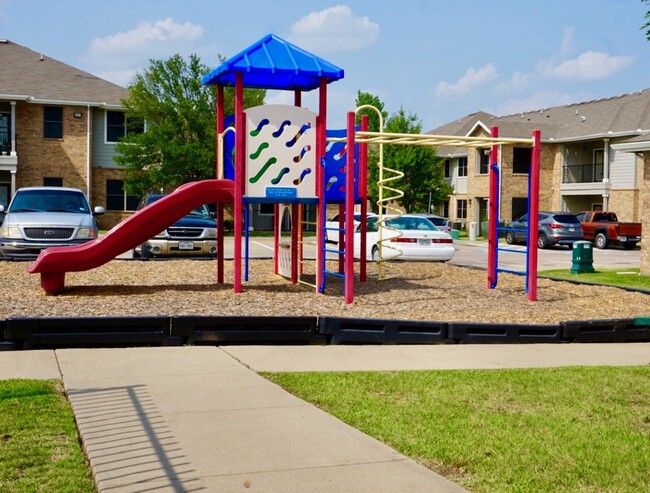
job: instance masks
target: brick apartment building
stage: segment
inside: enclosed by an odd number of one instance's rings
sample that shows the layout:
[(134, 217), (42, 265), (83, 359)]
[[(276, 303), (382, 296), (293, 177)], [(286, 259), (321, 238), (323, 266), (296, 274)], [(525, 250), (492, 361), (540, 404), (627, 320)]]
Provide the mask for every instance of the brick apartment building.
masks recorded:
[(111, 227), (134, 210), (139, 198), (126, 196), (123, 190), (122, 171), (113, 160), (115, 141), (126, 132), (125, 118), (121, 100), (129, 95), (126, 89), (7, 40), (0, 40), (0, 150), (0, 203), (7, 204), (18, 187), (50, 185), (81, 188), (87, 195), (92, 206), (100, 205), (106, 207), (107, 213), (97, 219), (101, 229)]

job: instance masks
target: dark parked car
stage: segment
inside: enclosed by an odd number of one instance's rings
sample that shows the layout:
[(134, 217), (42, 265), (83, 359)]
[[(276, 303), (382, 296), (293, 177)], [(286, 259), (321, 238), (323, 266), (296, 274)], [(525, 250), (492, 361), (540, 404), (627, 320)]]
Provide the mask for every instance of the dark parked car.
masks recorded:
[[(572, 248), (574, 242), (579, 241), (584, 239), (583, 231), (579, 220), (576, 215), (566, 212), (539, 212), (538, 235), (537, 241), (538, 247), (542, 249), (557, 244), (562, 245), (566, 245)], [(507, 225), (506, 240), (507, 244), (526, 243), (528, 223), (528, 214), (524, 214)], [(518, 231), (509, 230), (514, 229)]]
[[(146, 258), (151, 257), (176, 256), (195, 256), (200, 257), (215, 256), (217, 252), (217, 224), (207, 205), (203, 205), (196, 208), (184, 217), (157, 235), (133, 250), (133, 256)], [(148, 194), (143, 197), (138, 206), (137, 211), (162, 198), (166, 194)]]

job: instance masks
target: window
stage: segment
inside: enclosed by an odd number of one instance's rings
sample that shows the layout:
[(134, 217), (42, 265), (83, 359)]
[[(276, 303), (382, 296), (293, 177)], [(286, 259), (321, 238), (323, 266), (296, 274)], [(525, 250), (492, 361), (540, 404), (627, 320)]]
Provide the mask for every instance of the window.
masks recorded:
[(144, 129), (144, 125), (142, 121), (136, 118), (127, 118), (123, 112), (115, 111), (107, 111), (106, 116), (106, 142), (117, 142), (122, 137), (130, 133), (143, 133)]
[(446, 200), (442, 203), (441, 208), (441, 215), (446, 218), (450, 217), (449, 216), (449, 200)]
[(513, 147), (513, 174), (528, 174), (530, 169), (530, 165), (532, 158), (532, 148), (528, 147)]
[(528, 206), (528, 199), (525, 197), (513, 197), (511, 201), (511, 205), (512, 215), (513, 220), (526, 213)]
[(44, 177), (43, 180), (43, 186), (60, 187), (64, 186), (63, 185), (63, 179), (59, 177)]
[(450, 159), (445, 159), (444, 164), (444, 178), (450, 178), (451, 176), (451, 163)]
[(457, 208), (456, 215), (458, 219), (466, 219), (467, 217), (467, 200), (463, 199), (459, 199), (457, 202)]
[(458, 160), (458, 176), (461, 177), (466, 177), (467, 175), (467, 166), (468, 168), (467, 161), (467, 157), (460, 157)]
[(124, 190), (124, 182), (121, 180), (106, 180), (106, 210), (122, 211), (127, 210), (131, 211), (136, 210), (139, 202), (139, 197), (131, 195), (127, 195)]
[(490, 158), (490, 153), (488, 149), (477, 149), (477, 163), (478, 165), (477, 170), (478, 174), (488, 174), (489, 170)]
[(48, 138), (59, 139), (63, 138), (63, 107), (52, 107), (46, 106), (44, 109), (44, 138)]
[(273, 215), (275, 210), (274, 205), (273, 203), (261, 203), (260, 206), (259, 211), (260, 215)]

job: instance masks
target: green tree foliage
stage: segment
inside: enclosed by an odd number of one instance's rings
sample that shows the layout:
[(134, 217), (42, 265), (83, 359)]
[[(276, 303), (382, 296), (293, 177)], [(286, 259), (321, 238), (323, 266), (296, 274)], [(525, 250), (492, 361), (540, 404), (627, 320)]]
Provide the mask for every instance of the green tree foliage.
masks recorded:
[[(650, 10), (645, 12), (646, 13), (644, 17), (646, 21), (644, 25), (640, 28), (645, 31), (646, 38), (649, 42), (650, 40)], [(643, 2), (641, 3), (649, 4), (650, 0), (640, 0)]]
[[(134, 81), (129, 87), (130, 95), (123, 103), (126, 109), (127, 125), (141, 125), (146, 121), (146, 132), (128, 132), (117, 144), (115, 161), (125, 168), (125, 188), (128, 194), (140, 195), (149, 190), (171, 189), (187, 182), (216, 177), (215, 88), (202, 85), (201, 78), (211, 70), (202, 63), (197, 55), (190, 55), (188, 61), (177, 54), (166, 60), (151, 60), (148, 69), (136, 75)], [(250, 107), (263, 104), (266, 91), (257, 89), (244, 90), (244, 107)], [(224, 107), (226, 115), (234, 113), (234, 88), (225, 88)]]
[[(441, 203), (453, 192), (453, 188), (445, 182), (442, 169), (443, 161), (437, 157), (436, 148), (429, 146), (399, 145), (386, 145), (384, 149), (384, 165), (402, 172), (404, 176), (399, 182), (395, 181), (395, 187), (405, 193), (400, 203), (406, 212), (428, 212), (429, 197), (431, 196), (431, 204)], [(385, 131), (389, 133), (416, 134), (422, 133), (421, 124), (415, 114), (407, 113), (401, 107), (398, 112), (392, 115), (387, 121)]]

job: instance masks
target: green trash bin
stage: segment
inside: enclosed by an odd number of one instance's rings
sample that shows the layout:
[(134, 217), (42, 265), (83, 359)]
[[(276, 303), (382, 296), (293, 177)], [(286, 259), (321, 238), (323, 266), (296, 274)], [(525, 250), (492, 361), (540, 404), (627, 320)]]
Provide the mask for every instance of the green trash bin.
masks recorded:
[(593, 263), (593, 247), (590, 241), (577, 241), (573, 243), (572, 254), (573, 252), (571, 273), (577, 274), (578, 273), (590, 273), (594, 272)]
[(450, 232), (452, 239), (455, 240), (459, 239), (460, 230), (452, 229)]

